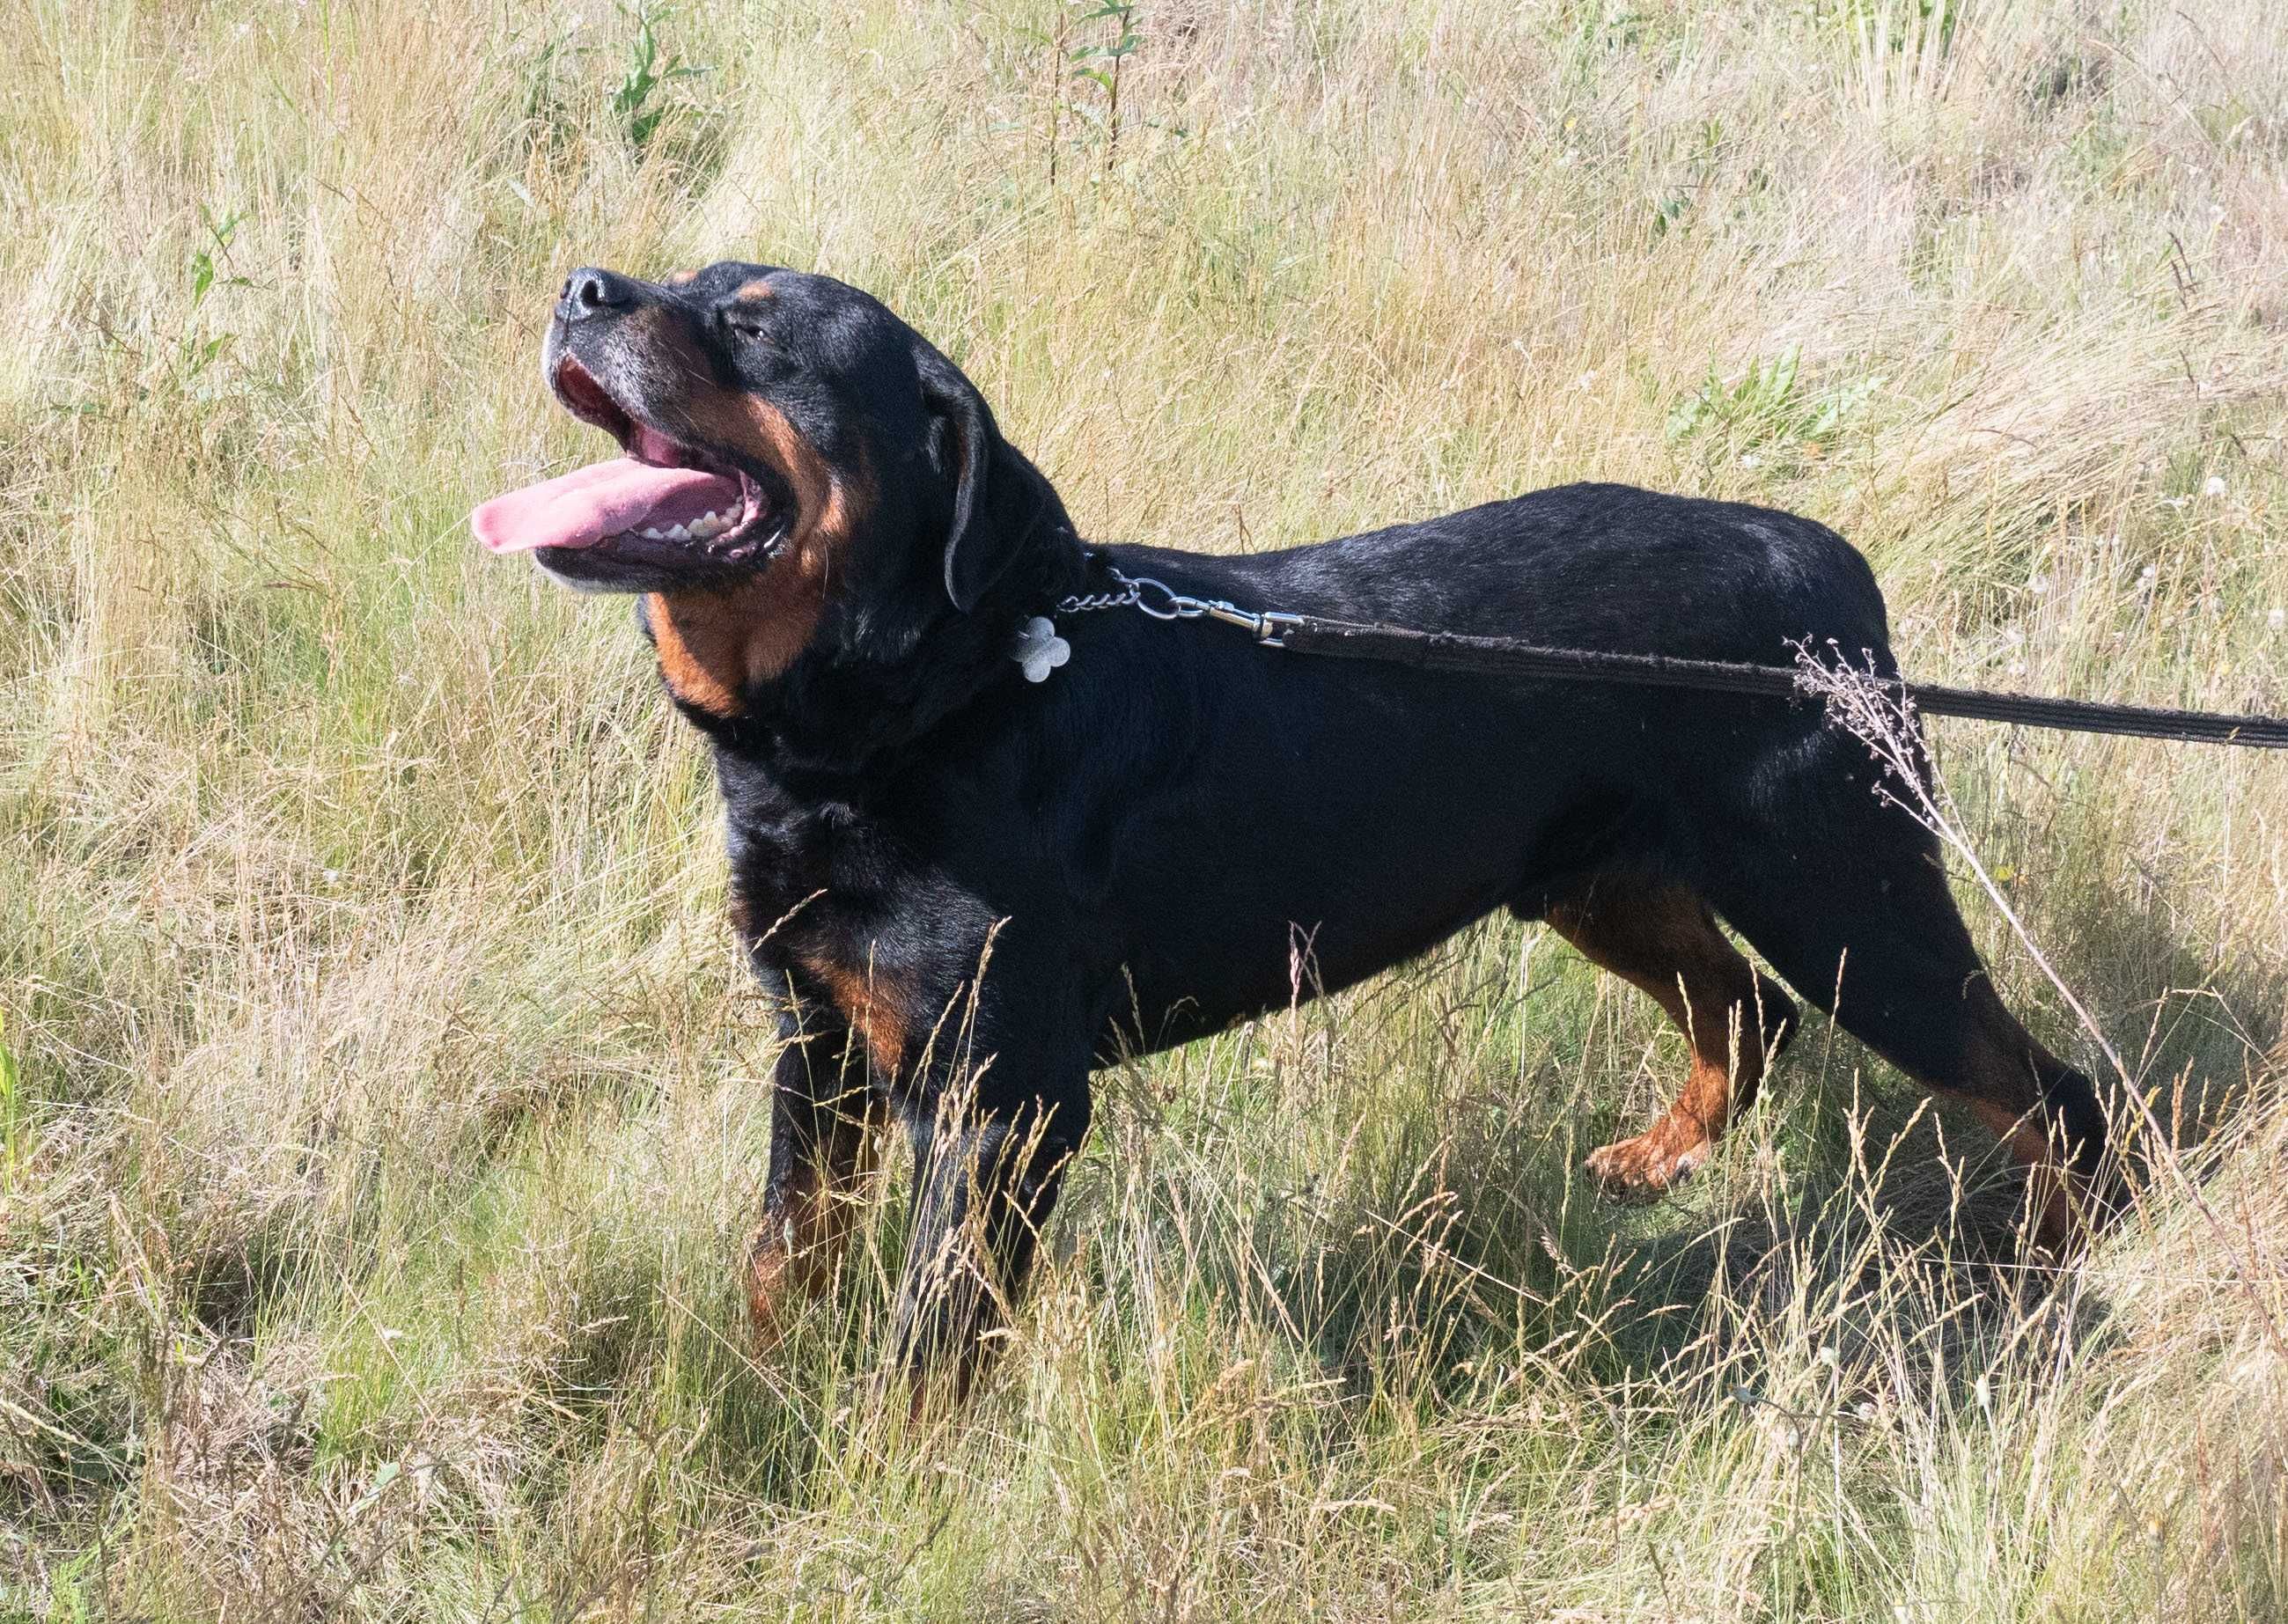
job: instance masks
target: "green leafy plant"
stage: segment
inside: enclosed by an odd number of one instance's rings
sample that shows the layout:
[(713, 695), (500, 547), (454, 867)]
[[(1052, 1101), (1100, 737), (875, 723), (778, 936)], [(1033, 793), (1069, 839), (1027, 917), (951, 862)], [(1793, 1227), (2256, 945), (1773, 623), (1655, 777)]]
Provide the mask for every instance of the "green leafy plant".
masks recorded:
[[(1047, 47), (1051, 68), (1048, 98), (1047, 174), (1053, 186), (1058, 178), (1064, 129), (1069, 116), (1076, 123), (1095, 124), (1105, 134), (1104, 165), (1108, 173), (1116, 158), (1123, 124), (1122, 86), (1126, 61), (1140, 48), (1144, 37), (1136, 27), (1137, 0), (1100, 0), (1077, 16), (1061, 11), (1054, 33), (1031, 36)], [(1073, 44), (1075, 31), (1106, 23), (1108, 37)]]
[(704, 66), (685, 64), (672, 54), (663, 55), (658, 36), (659, 28), (671, 14), (671, 6), (644, 4), (623, 11), (635, 24), (636, 31), (620, 83), (610, 98), (610, 108), (630, 145), (641, 152), (675, 105), (665, 94), (665, 88), (679, 80), (700, 76), (711, 70)]
[(1132, 0), (1105, 0), (1079, 19), (1082, 25), (1108, 20), (1113, 25), (1111, 41), (1081, 45), (1072, 52), (1073, 76), (1097, 85), (1106, 97), (1105, 126), (1107, 130), (1106, 168), (1109, 169), (1116, 154), (1121, 128), (1120, 92), (1124, 61), (1142, 44), (1141, 37), (1132, 25), (1137, 6)]
[(191, 289), (189, 310), (179, 346), (179, 370), (185, 384), (197, 379), (225, 353), (234, 341), (234, 335), (227, 332), (203, 337), (197, 314), (215, 289), (253, 287), (248, 279), (227, 272), (228, 255), (244, 213), (235, 210), (218, 222), (203, 205), (199, 212), (208, 240), (192, 253), (189, 262)]
[(1743, 449), (1768, 445), (1811, 449), (1815, 455), (1824, 451), (1881, 382), (1870, 376), (1825, 392), (1806, 388), (1801, 376), (1799, 346), (1791, 346), (1775, 358), (1752, 361), (1742, 374), (1728, 381), (1712, 369), (1699, 387), (1672, 408), (1666, 424), (1666, 439), (1672, 444), (1704, 434), (1723, 434), (1728, 446)]

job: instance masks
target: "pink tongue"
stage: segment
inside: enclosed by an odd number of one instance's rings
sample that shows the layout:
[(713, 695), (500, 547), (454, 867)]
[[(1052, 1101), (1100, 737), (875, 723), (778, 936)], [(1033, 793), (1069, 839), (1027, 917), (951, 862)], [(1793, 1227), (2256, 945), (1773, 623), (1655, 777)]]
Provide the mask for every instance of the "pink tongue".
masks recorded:
[(496, 554), (543, 547), (586, 547), (624, 531), (655, 528), (663, 531), (726, 509), (735, 522), (741, 511), (741, 485), (735, 479), (688, 468), (662, 468), (617, 457), (488, 501), (471, 514), (471, 527), (478, 540)]

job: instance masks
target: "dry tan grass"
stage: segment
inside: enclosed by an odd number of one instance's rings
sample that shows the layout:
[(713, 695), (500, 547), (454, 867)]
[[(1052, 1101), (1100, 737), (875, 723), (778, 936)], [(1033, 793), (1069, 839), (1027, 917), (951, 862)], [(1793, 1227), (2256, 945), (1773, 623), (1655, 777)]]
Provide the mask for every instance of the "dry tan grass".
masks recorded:
[[(2276, 1620), (2288, 1607), (2288, 1138), (2275, 1055), (2288, 986), (2288, 782), (2268, 757), (1940, 725), (1941, 758), (1984, 860), (2180, 1135), (2227, 1237), (2165, 1176), (2082, 1269), (2053, 1279), (1991, 1261), (2011, 1205), (1966, 1124), (1932, 1120), (1844, 1038), (1816, 1027), (1703, 1185), (1648, 1215), (1606, 1209), (1573, 1182), (1579, 1154), (1673, 1078), (1681, 1051), (1648, 1010), (1536, 933), (1496, 926), (1350, 997), (1116, 1073), (1006, 1381), (957, 1431), (912, 1437), (876, 1396), (894, 1210), (782, 1355), (746, 1357), (728, 1265), (754, 1195), (769, 1039), (726, 939), (711, 790), (619, 616), (475, 556), (459, 527), (473, 501), (583, 450), (531, 364), (545, 298), (573, 262), (655, 272), (727, 255), (814, 265), (876, 289), (964, 362), (1093, 534), (1227, 549), (1304, 540), (1583, 476), (1765, 500), (1835, 523), (1877, 561), (1911, 669), (1932, 678), (2240, 709), (2286, 705), (2288, 12), (2233, 0), (1469, 4), (1146, 0), (1112, 140), (1107, 96), (1056, 55), (1110, 36), (1077, 5), (679, 7), (660, 42), (707, 73), (655, 91), (647, 139), (615, 104), (637, 27), (616, 8), (0, 1), (12, 72), (0, 135), (0, 1612), (44, 1618), (610, 1616)], [(1969, 901), (2013, 997), (2073, 1034), (1991, 908)]]

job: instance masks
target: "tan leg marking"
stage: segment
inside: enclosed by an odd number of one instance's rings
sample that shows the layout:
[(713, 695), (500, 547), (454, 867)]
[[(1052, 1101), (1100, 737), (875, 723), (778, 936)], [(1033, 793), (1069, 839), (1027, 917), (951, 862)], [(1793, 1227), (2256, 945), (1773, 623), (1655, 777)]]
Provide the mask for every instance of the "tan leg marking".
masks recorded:
[(1587, 1158), (1587, 1169), (1610, 1193), (1656, 1196), (1696, 1171), (1733, 1117), (1752, 1101), (1769, 1060), (1796, 1020), (1796, 1006), (1776, 983), (1758, 974), (1725, 936), (1699, 897), (1683, 887), (1633, 875), (1599, 875), (1577, 896), (1550, 906), (1548, 923), (1592, 961), (1648, 994), (1686, 1035), (1692, 1052), (1691, 1071), (1669, 1110), (1645, 1133), (1601, 1148)]
[(2035, 1242), (2062, 1255), (2070, 1248), (2078, 1231), (2085, 1189), (2042, 1123), (2040, 1076), (2061, 1069), (2062, 1064), (2031, 1036), (2002, 1003), (1990, 983), (1982, 978), (1968, 994), (1974, 1004), (1967, 1078), (1947, 1081), (1919, 1078), (1934, 1091), (1961, 1102), (2027, 1172)]
[(871, 1164), (874, 1133), (887, 1123), (886, 1110), (877, 1097), (852, 1096), (846, 1104), (854, 1114), (841, 1118), (814, 1163), (798, 1170), (795, 1183), (782, 1198), (779, 1213), (767, 1216), (749, 1239), (746, 1281), (751, 1330), (758, 1350), (767, 1350), (784, 1334), (794, 1298), (818, 1295), (830, 1284), (862, 1210), (865, 1176)]
[(803, 967), (827, 988), (830, 1001), (865, 1044), (875, 1073), (885, 1078), (895, 1073), (906, 1054), (909, 1018), (904, 988), (899, 980), (868, 965), (854, 966), (841, 962), (806, 955), (800, 955)]

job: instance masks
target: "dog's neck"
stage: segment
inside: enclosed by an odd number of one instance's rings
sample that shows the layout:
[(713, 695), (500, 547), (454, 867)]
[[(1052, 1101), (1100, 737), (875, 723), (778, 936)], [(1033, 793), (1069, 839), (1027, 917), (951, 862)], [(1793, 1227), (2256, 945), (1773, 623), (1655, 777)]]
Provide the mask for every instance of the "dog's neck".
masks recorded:
[[(919, 741), (998, 687), (1025, 681), (1013, 652), (1021, 628), (1096, 578), (1092, 550), (1061, 525), (1037, 536), (967, 613), (954, 610), (933, 579), (925, 575), (875, 606), (822, 605), (794, 585), (765, 582), (701, 597), (642, 599), (640, 619), (659, 657), (663, 683), (679, 711), (721, 750), (776, 776), (825, 780), (856, 775)], [(798, 610), (807, 622), (804, 646), (783, 658), (784, 616)]]

